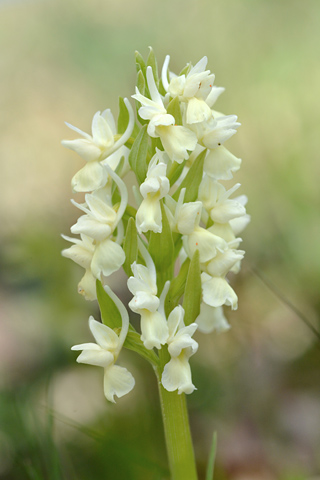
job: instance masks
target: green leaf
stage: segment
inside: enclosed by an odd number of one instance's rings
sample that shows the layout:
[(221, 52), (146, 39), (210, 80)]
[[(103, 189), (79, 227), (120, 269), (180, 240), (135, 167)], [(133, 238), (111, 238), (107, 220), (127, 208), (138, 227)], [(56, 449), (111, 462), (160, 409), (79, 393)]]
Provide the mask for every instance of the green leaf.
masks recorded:
[(177, 97), (173, 98), (168, 105), (167, 109), (167, 113), (172, 115), (175, 119), (176, 126), (177, 125), (182, 125), (182, 118), (179, 100), (179, 99), (178, 95)]
[(193, 323), (198, 316), (200, 312), (201, 294), (201, 280), (200, 257), (199, 252), (200, 251), (196, 250), (190, 263), (186, 283), (183, 302), (183, 307), (185, 311), (184, 321), (186, 326)]
[(147, 133), (147, 126), (142, 127), (133, 144), (131, 150), (129, 154), (129, 163), (136, 176), (140, 185), (144, 181), (146, 176), (147, 170), (147, 163), (148, 143), (149, 137)]
[(158, 273), (166, 271), (170, 267), (172, 267), (174, 251), (174, 247), (170, 225), (166, 215), (165, 209), (161, 200), (162, 226), (162, 233), (157, 233), (151, 232), (150, 236), (149, 247), (149, 252), (152, 257)]
[(216, 454), (217, 442), (217, 435), (215, 431), (213, 434), (212, 444), (210, 450), (205, 480), (213, 480), (214, 474), (214, 467)]
[(132, 263), (137, 260), (138, 248), (138, 240), (137, 231), (134, 218), (130, 217), (128, 222), (125, 236), (123, 245), (123, 249), (125, 253), (126, 258), (123, 266), (124, 272), (129, 276), (133, 275), (131, 268)]
[(157, 367), (159, 364), (159, 358), (153, 350), (146, 349), (140, 337), (139, 333), (131, 330), (129, 330), (125, 341), (123, 346), (126, 348), (136, 352), (142, 357), (150, 362), (152, 365)]
[(151, 46), (150, 48), (149, 46), (150, 50), (147, 60), (147, 66), (151, 66), (152, 68), (154, 79), (158, 89), (159, 83), (158, 70), (157, 61), (153, 50)]
[(179, 197), (180, 192), (182, 188), (186, 188), (186, 191), (184, 199), (184, 203), (192, 202), (196, 200), (198, 196), (198, 191), (203, 175), (203, 165), (207, 150), (203, 150), (198, 156), (195, 160), (188, 172), (186, 176), (182, 182), (179, 187), (173, 195), (172, 198), (177, 201)]
[(166, 297), (165, 302), (165, 313), (167, 318), (172, 310), (179, 304), (179, 301), (182, 296), (184, 292), (186, 281), (190, 263), (190, 259), (188, 257), (182, 265), (177, 276), (171, 281), (169, 290)]
[(129, 113), (122, 97), (119, 97), (119, 113), (117, 126), (117, 130), (119, 134), (123, 134), (125, 131), (128, 125), (129, 121)]
[(97, 297), (100, 309), (102, 322), (106, 325), (112, 329), (122, 327), (122, 319), (119, 311), (117, 307), (113, 301), (104, 289), (101, 282), (97, 279), (96, 284)]

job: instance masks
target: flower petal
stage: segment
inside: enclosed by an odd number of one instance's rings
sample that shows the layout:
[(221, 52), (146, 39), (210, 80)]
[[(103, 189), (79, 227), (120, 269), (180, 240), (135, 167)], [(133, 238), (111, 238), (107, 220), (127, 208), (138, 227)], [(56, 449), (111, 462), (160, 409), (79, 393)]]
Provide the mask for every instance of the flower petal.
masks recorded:
[(239, 170), (241, 163), (241, 159), (236, 157), (223, 146), (221, 145), (214, 149), (210, 150), (204, 161), (204, 172), (210, 176), (218, 180), (228, 180), (233, 177), (232, 172)]
[(114, 242), (110, 239), (107, 239), (102, 242), (98, 244), (94, 253), (91, 265), (91, 269), (95, 277), (99, 279), (101, 277), (101, 273), (106, 276), (110, 275), (121, 267), (125, 260), (125, 255), (120, 245)]
[(101, 149), (90, 140), (84, 139), (77, 139), (73, 140), (64, 140), (61, 142), (63, 146), (70, 149), (74, 151), (83, 158), (83, 159), (88, 162), (100, 159), (101, 153)]
[(152, 197), (148, 194), (147, 197), (142, 201), (136, 214), (136, 223), (137, 229), (139, 233), (150, 231), (157, 233), (162, 233), (162, 216), (160, 202), (158, 196)]
[(96, 279), (93, 275), (91, 271), (91, 269), (87, 269), (84, 275), (80, 281), (78, 285), (78, 293), (84, 296), (85, 299), (88, 300), (92, 301), (97, 299), (96, 288)]
[(165, 366), (162, 375), (161, 382), (163, 386), (166, 390), (170, 392), (178, 390), (178, 394), (184, 393), (189, 394), (193, 392), (197, 388), (192, 384), (191, 371), (190, 366), (188, 361), (183, 354), (179, 357), (175, 357), (170, 360)]
[(151, 312), (147, 310), (143, 310), (141, 313), (141, 339), (148, 350), (154, 348), (160, 349), (161, 345), (165, 344), (168, 338), (168, 328), (166, 319), (158, 312)]
[[(228, 283), (225, 278), (217, 277), (213, 277), (202, 283), (203, 301), (208, 305), (214, 307), (218, 307), (224, 305), (229, 305), (233, 310), (237, 309), (238, 298), (234, 291)], [(202, 280), (208, 276), (204, 277), (207, 274), (201, 274)]]
[(104, 393), (107, 399), (115, 404), (114, 396), (121, 397), (130, 392), (133, 388), (135, 384), (135, 381), (132, 375), (126, 368), (117, 365), (113, 365), (105, 369), (104, 378)]
[(196, 227), (194, 231), (189, 235), (183, 238), (185, 248), (187, 252), (189, 257), (192, 258), (196, 250), (199, 250), (200, 258), (200, 263), (205, 263), (212, 259), (216, 255), (218, 247), (221, 250), (225, 250), (227, 246), (225, 240), (220, 237), (201, 227)]
[[(147, 310), (150, 312), (154, 312), (158, 309), (160, 301), (158, 297), (154, 295), (144, 291), (137, 291), (132, 299), (128, 304), (131, 310), (137, 313), (141, 313), (142, 310)], [(128, 287), (131, 292), (131, 282), (129, 283), (131, 276), (128, 280)]]
[(211, 109), (204, 100), (196, 98), (197, 97), (192, 97), (188, 102), (186, 116), (186, 120), (187, 124), (199, 123), (208, 120), (212, 115)]
[(75, 345), (71, 350), (83, 350), (81, 354), (78, 356), (77, 361), (79, 363), (89, 364), (94, 366), (107, 367), (114, 362), (114, 357), (112, 353), (103, 349), (97, 345), (88, 343), (90, 344)]
[(96, 190), (103, 187), (107, 183), (108, 179), (108, 173), (102, 164), (98, 161), (92, 161), (88, 163), (74, 175), (71, 182), (72, 188), (74, 192), (88, 192)]
[(98, 111), (94, 116), (92, 122), (92, 134), (94, 143), (102, 149), (109, 148), (114, 144), (114, 138), (112, 130), (108, 124), (107, 120)]
[(182, 126), (174, 126), (160, 126), (156, 127), (156, 132), (159, 136), (162, 142), (164, 148), (166, 152), (172, 161), (176, 161), (178, 163), (182, 163), (183, 160), (188, 158), (189, 155), (187, 151), (192, 151), (196, 146), (197, 142), (197, 138), (194, 132)]
[(117, 334), (109, 327), (97, 321), (90, 315), (89, 322), (89, 327), (98, 345), (102, 348), (111, 352), (116, 350), (119, 342), (119, 338)]
[(218, 307), (214, 307), (210, 306), (203, 302), (202, 301), (200, 308), (200, 313), (195, 322), (198, 324), (198, 330), (203, 333), (210, 333), (213, 331), (222, 332), (228, 330), (230, 326), (226, 319), (224, 315), (222, 306)]

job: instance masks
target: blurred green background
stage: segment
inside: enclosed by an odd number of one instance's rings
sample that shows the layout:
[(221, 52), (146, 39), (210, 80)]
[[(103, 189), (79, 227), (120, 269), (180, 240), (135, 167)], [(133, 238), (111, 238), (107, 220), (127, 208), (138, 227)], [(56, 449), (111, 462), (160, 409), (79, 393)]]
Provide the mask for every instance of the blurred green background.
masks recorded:
[[(226, 334), (195, 337), (200, 343), (199, 353), (192, 359), (193, 378), (198, 390), (188, 398), (200, 480), (204, 479), (205, 466), (213, 430), (218, 432), (216, 480), (315, 480), (320, 478), (320, 341), (304, 323), (302, 315), (319, 331), (320, 224), (319, 220), (320, 4), (318, 0), (228, 0), (162, 0), (110, 1), (86, 0), (1, 1), (0, 6), (0, 160), (1, 164), (0, 243), (0, 478), (4, 480), (81, 480), (112, 479), (166, 480), (168, 476), (156, 385), (151, 369), (130, 352), (123, 354), (123, 362), (137, 377), (134, 391), (115, 405), (107, 404), (102, 391), (102, 370), (78, 365), (69, 346), (89, 340), (88, 314), (97, 314), (97, 305), (83, 301), (75, 289), (83, 271), (59, 254), (66, 245), (59, 233), (67, 233), (79, 214), (71, 204), (70, 178), (82, 165), (82, 160), (59, 145), (62, 138), (72, 138), (64, 120), (88, 132), (94, 112), (110, 107), (117, 116), (118, 96), (131, 96), (135, 83), (134, 50), (146, 55), (151, 44), (161, 66), (166, 54), (171, 54), (171, 69), (177, 73), (189, 61), (195, 63), (205, 54), (209, 59), (208, 67), (216, 74), (216, 85), (227, 87), (216, 107), (227, 114), (237, 114), (242, 126), (226, 146), (244, 162), (234, 179), (249, 198), (248, 211), (253, 218), (243, 237), (246, 256), (241, 273), (232, 281), (239, 298), (239, 310), (227, 314), (233, 328)], [(129, 298), (124, 277), (112, 278), (112, 286), (125, 301)], [(287, 300), (303, 313), (298, 315)]]

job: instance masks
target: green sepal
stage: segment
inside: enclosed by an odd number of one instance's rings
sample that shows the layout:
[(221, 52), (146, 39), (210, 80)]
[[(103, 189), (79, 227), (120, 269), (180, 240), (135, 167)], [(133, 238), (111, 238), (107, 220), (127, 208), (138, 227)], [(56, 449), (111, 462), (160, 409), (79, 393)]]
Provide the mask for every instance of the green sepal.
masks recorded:
[(183, 303), (183, 307), (185, 311), (184, 321), (186, 326), (194, 322), (200, 313), (201, 293), (201, 280), (200, 257), (199, 252), (200, 251), (196, 250), (190, 263), (185, 288)]
[(214, 226), (214, 221), (212, 220), (210, 216), (209, 215), (208, 220), (206, 225), (206, 229), (210, 228), (213, 224)]
[[(120, 202), (121, 200), (121, 198), (119, 190), (116, 183), (114, 182), (113, 181), (111, 190), (112, 192), (112, 204), (114, 205)], [(122, 156), (116, 168), (115, 173), (120, 177), (121, 177), (121, 173), (124, 165), (125, 159), (125, 158), (126, 157)]]
[(102, 284), (98, 279), (96, 282), (96, 287), (97, 297), (100, 309), (101, 315), (101, 319), (104, 324), (113, 329), (122, 327), (122, 320), (121, 315), (117, 307), (113, 301), (104, 289)]
[(154, 366), (157, 367), (159, 364), (159, 358), (153, 350), (146, 349), (140, 337), (139, 333), (129, 329), (127, 336), (123, 345), (126, 348), (136, 352), (142, 357), (148, 361)]
[(149, 248), (149, 252), (153, 259), (157, 272), (162, 272), (166, 271), (170, 267), (172, 267), (174, 251), (174, 245), (170, 225), (162, 202), (161, 200), (162, 226), (162, 232), (158, 233), (150, 232)]
[(173, 233), (174, 249), (174, 260), (177, 258), (181, 250), (181, 248), (183, 244), (182, 235), (178, 233)]
[(186, 161), (184, 161), (180, 164), (176, 163), (178, 162), (173, 162), (171, 166), (167, 175), (167, 179), (168, 178), (170, 182), (170, 186), (172, 186), (179, 178), (184, 168)]
[(163, 151), (163, 146), (160, 138), (159, 137), (155, 138), (151, 137), (151, 145), (150, 156), (150, 160), (156, 152), (156, 148), (162, 151)]
[(179, 76), (185, 75), (186, 76), (187, 76), (191, 69), (192, 68), (191, 63), (188, 63), (181, 71), (179, 74)]
[(176, 126), (177, 125), (182, 125), (182, 118), (179, 100), (179, 99), (178, 95), (177, 97), (173, 98), (168, 105), (167, 109), (167, 113), (172, 115), (174, 117)]
[[(139, 69), (137, 76), (137, 87), (139, 91), (140, 94), (150, 99), (150, 95), (146, 80), (145, 74), (140, 70)], [(140, 102), (137, 100), (135, 100), (135, 104), (136, 108), (137, 118), (140, 124), (143, 125), (148, 124), (149, 120), (143, 119), (139, 114), (139, 110), (141, 106)]]
[(122, 97), (119, 97), (119, 113), (117, 125), (117, 130), (119, 134), (123, 134), (125, 131), (128, 125), (129, 121), (129, 113)]
[(130, 217), (127, 225), (126, 232), (123, 245), (123, 249), (125, 253), (126, 258), (124, 263), (123, 268), (128, 277), (133, 275), (131, 268), (132, 263), (137, 260), (138, 248), (138, 240), (137, 231), (134, 218)]
[(160, 78), (158, 90), (160, 94), (164, 97), (166, 94), (167, 93), (164, 87), (161, 79)]
[(159, 83), (158, 70), (157, 61), (153, 50), (151, 46), (150, 48), (149, 46), (150, 50), (147, 60), (147, 66), (151, 66), (152, 68), (154, 78), (157, 88), (159, 87)]
[(215, 431), (213, 434), (212, 442), (209, 454), (208, 462), (207, 467), (205, 480), (213, 480), (214, 476), (214, 467), (216, 455), (217, 443), (217, 434)]
[(137, 210), (133, 207), (129, 205), (127, 205), (126, 209), (122, 218), (124, 220), (127, 222), (128, 222), (131, 217), (135, 218)]
[(173, 199), (177, 201), (179, 197), (180, 192), (182, 188), (186, 188), (184, 203), (193, 202), (197, 200), (199, 186), (202, 180), (203, 176), (203, 165), (207, 150), (203, 150), (197, 157), (190, 168), (186, 176), (176, 191), (172, 196)]
[(147, 170), (147, 163), (148, 143), (149, 137), (147, 133), (147, 127), (146, 125), (142, 127), (133, 144), (131, 150), (129, 154), (129, 163), (136, 176), (140, 185), (144, 181), (146, 176)]
[(135, 51), (135, 57), (137, 72), (140, 70), (142, 70), (142, 74), (143, 72), (145, 76), (146, 66), (144, 60), (141, 54), (137, 51)]
[(165, 300), (165, 313), (167, 318), (172, 310), (179, 304), (179, 301), (183, 294), (184, 293), (186, 281), (190, 263), (190, 259), (188, 257), (182, 265), (177, 276), (173, 278), (170, 284), (170, 287)]
[(142, 71), (140, 70), (139, 69), (137, 76), (137, 87), (141, 95), (145, 95), (146, 85), (146, 81)]
[(130, 138), (126, 144), (125, 144), (130, 150), (133, 144), (135, 139), (139, 133), (140, 131), (140, 126), (135, 122), (133, 129), (132, 134)]

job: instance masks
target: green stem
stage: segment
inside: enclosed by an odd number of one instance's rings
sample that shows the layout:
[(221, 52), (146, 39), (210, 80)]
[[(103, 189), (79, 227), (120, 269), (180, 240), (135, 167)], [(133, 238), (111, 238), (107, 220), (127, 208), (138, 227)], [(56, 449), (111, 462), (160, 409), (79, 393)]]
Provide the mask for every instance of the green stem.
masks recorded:
[(159, 353), (160, 361), (160, 367), (158, 373), (158, 381), (162, 415), (164, 426), (165, 437), (171, 475), (171, 480), (197, 480), (197, 475), (193, 447), (190, 430), (185, 394), (178, 394), (177, 391), (173, 392), (169, 392), (165, 390), (160, 382), (161, 377), (161, 373), (165, 364), (171, 359), (166, 348), (162, 348)]

